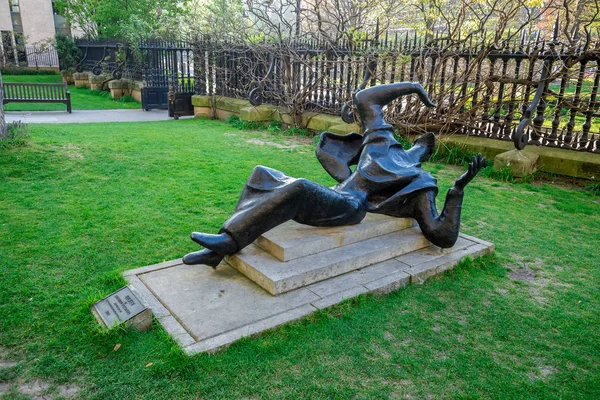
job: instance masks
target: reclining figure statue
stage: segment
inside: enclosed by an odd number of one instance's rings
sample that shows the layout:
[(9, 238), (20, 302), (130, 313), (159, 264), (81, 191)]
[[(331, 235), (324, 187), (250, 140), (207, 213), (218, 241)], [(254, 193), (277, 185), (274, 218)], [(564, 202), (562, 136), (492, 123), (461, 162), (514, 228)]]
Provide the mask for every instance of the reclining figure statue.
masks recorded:
[(191, 239), (206, 248), (183, 256), (184, 264), (203, 264), (216, 267), (225, 256), (234, 254), (250, 244), (262, 234), (289, 220), (312, 226), (335, 226), (359, 224), (369, 211), (396, 217), (410, 217), (416, 220), (424, 236), (432, 243), (443, 248), (453, 247), (458, 237), (464, 187), (474, 178), (486, 161), (481, 154), (474, 157), (466, 172), (459, 177), (448, 192), (442, 212), (438, 215), (435, 200), (438, 191), (435, 178), (421, 168), (421, 162), (428, 160), (434, 150), (435, 136), (431, 132), (418, 138), (410, 149), (406, 150), (394, 139), (393, 127), (384, 121), (382, 107), (403, 95), (416, 94), (427, 107), (435, 107), (420, 84), (404, 82), (376, 86), (357, 92), (354, 99), (365, 134), (336, 135), (326, 131), (322, 134), (316, 150), (317, 157), (324, 168), (339, 183), (331, 188), (303, 179), (292, 178), (279, 171), (262, 166), (255, 167), (246, 183), (231, 218), (224, 223), (218, 234), (192, 232)]

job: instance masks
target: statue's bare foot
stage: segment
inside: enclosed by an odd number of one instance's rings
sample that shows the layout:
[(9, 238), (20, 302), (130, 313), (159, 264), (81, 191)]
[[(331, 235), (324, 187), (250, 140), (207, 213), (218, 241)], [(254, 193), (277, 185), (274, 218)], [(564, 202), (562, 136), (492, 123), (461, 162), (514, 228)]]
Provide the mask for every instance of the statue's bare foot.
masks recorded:
[(224, 257), (216, 252), (206, 249), (203, 250), (186, 254), (183, 258), (183, 263), (189, 265), (203, 264), (216, 268)]
[(229, 234), (225, 233), (217, 234), (210, 234), (199, 232), (193, 232), (191, 235), (191, 239), (195, 242), (204, 247), (211, 250), (216, 253), (223, 255), (229, 255), (234, 253), (238, 250), (237, 248), (237, 244), (233, 238)]
[(461, 192), (471, 180), (476, 176), (480, 169), (484, 166), (486, 162), (486, 158), (480, 153), (476, 156), (474, 156), (472, 161), (469, 165), (468, 170), (457, 179), (453, 187)]

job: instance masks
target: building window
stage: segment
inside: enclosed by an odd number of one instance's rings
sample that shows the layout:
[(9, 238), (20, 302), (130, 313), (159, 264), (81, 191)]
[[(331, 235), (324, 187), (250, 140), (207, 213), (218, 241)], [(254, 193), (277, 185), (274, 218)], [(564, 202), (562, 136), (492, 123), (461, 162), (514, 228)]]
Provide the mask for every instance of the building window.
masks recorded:
[(11, 7), (11, 12), (15, 13), (19, 13), (20, 11), (19, 4), (19, 0), (12, 0), (10, 1)]

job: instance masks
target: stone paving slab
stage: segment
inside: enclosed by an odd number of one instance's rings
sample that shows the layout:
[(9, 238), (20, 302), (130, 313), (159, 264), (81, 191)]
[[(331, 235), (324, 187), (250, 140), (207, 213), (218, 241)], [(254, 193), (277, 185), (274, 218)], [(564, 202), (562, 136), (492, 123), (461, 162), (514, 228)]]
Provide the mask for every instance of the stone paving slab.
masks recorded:
[(416, 224), (412, 218), (395, 218), (384, 215), (369, 213), (361, 223), (356, 225), (335, 227), (316, 227), (300, 224), (294, 221), (289, 221), (260, 236), (257, 241), (257, 245), (271, 255), (281, 261), (288, 261), (361, 241), (408, 228)]
[(73, 110), (71, 114), (64, 111), (49, 111), (45, 112), (27, 111), (23, 111), (5, 112), (6, 123), (10, 123), (16, 121), (21, 121), (28, 124), (45, 123), (92, 123), (115, 122), (133, 122), (156, 121), (161, 121), (172, 120), (168, 116), (167, 110), (155, 110), (145, 111), (141, 109), (117, 109), (113, 110)]
[(430, 242), (422, 234), (418, 227), (414, 227), (368, 239), (285, 262), (281, 262), (254, 244), (247, 247), (240, 252), (228, 258), (228, 263), (273, 295), (278, 295), (317, 282), (383, 261), (428, 246)]
[(182, 264), (180, 259), (128, 271), (123, 274), (130, 285), (134, 286), (152, 309), (158, 321), (189, 355), (204, 352), (212, 352), (243, 337), (261, 332), (310, 314), (318, 309), (325, 308), (364, 293), (385, 293), (405, 286), (410, 283), (421, 283), (430, 277), (450, 269), (466, 256), (477, 257), (494, 250), (493, 244), (462, 234), (456, 246), (451, 249), (442, 250), (432, 245), (399, 257), (387, 260), (277, 296), (272, 296), (226, 263), (222, 263), (216, 270), (205, 266), (189, 266)]

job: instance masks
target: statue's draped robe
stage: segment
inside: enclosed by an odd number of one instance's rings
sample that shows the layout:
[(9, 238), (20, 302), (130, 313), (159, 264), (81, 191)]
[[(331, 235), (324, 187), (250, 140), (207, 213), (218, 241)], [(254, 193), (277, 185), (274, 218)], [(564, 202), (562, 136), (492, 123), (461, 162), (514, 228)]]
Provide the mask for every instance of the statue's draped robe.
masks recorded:
[[(433, 134), (427, 134), (418, 139), (410, 150), (405, 150), (399, 142), (394, 139), (391, 127), (387, 126), (372, 130), (364, 135), (353, 133), (346, 135), (337, 135), (327, 132), (323, 133), (316, 151), (318, 159), (329, 174), (340, 183), (336, 187), (328, 188), (305, 179), (296, 179), (270, 168), (259, 166), (254, 169), (245, 186), (232, 216), (223, 226), (221, 230), (230, 234), (242, 248), (253, 242), (259, 235), (290, 219), (304, 224), (316, 226), (333, 226), (358, 224), (368, 212), (379, 213), (399, 217), (410, 217), (411, 207), (407, 207), (411, 197), (427, 189), (437, 194), (436, 179), (421, 168), (421, 162), (427, 160), (433, 151), (435, 138)], [(349, 167), (357, 165), (353, 172)]]

